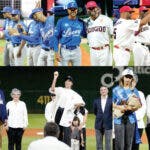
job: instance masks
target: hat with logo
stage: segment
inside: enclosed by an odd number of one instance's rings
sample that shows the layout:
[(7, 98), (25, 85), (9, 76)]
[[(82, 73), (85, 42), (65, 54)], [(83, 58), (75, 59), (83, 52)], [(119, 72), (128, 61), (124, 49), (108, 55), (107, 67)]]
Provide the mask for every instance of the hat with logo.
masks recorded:
[(127, 12), (134, 12), (130, 6), (124, 6), (122, 7), (121, 7), (119, 11), (120, 13)]
[(141, 6), (139, 9), (140, 12), (144, 11), (148, 11), (148, 8), (144, 6)]
[(21, 15), (21, 14), (20, 10), (16, 9), (12, 10), (11, 14), (14, 15)]
[(73, 8), (76, 8), (77, 10), (78, 7), (76, 2), (70, 2), (69, 4), (68, 2), (67, 9)]
[(97, 7), (98, 6), (96, 2), (94, 1), (89, 1), (90, 2), (87, 2), (86, 6), (87, 10), (89, 8)]
[(30, 19), (33, 19), (33, 15), (38, 12), (43, 12), (43, 9), (41, 8), (36, 8), (34, 9), (33, 9), (31, 14), (29, 16)]
[(134, 75), (133, 70), (129, 68), (125, 69), (122, 73), (122, 76), (131, 75), (133, 78)]
[(4, 13), (8, 12), (11, 13), (12, 12), (12, 8), (8, 6), (6, 6), (6, 8), (5, 6), (1, 12)]

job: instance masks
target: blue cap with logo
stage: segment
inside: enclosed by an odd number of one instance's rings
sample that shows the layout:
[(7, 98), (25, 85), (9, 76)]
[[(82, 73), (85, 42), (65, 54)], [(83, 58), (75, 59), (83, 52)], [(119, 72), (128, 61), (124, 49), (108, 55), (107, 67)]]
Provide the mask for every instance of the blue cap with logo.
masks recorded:
[(14, 15), (21, 15), (21, 14), (20, 10), (16, 9), (12, 10), (11, 14)]
[(5, 6), (1, 12), (3, 13), (7, 13), (7, 12), (11, 13), (12, 12), (12, 8), (8, 6), (6, 6), (6, 8)]
[(76, 8), (77, 10), (78, 7), (76, 2), (70, 2), (69, 4), (68, 2), (67, 9), (73, 8)]
[(41, 8), (36, 8), (34, 9), (33, 9), (31, 14), (29, 16), (30, 19), (33, 19), (33, 15), (38, 12), (43, 12), (43, 9)]

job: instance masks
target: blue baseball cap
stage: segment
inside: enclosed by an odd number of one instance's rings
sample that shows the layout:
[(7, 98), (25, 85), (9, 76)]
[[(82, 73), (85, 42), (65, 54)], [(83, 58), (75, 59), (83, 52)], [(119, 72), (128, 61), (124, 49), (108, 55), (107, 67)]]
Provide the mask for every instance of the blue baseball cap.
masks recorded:
[(12, 12), (12, 8), (8, 6), (6, 6), (6, 8), (5, 6), (1, 12), (4, 13), (8, 12), (11, 13)]
[(69, 4), (68, 2), (67, 9), (73, 8), (76, 8), (77, 10), (78, 7), (76, 2), (70, 2)]
[(36, 8), (34, 9), (33, 9), (31, 14), (29, 16), (30, 19), (33, 19), (33, 15), (38, 12), (43, 12), (43, 9), (41, 8)]
[(12, 10), (11, 14), (14, 15), (21, 15), (21, 14), (20, 10), (16, 9)]

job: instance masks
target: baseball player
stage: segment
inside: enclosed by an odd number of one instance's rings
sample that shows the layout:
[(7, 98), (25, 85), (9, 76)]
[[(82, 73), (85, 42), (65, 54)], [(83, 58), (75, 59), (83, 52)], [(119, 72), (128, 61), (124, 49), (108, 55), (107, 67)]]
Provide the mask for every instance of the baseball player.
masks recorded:
[(11, 40), (8, 34), (6, 34), (7, 29), (11, 27), (12, 27), (12, 23), (11, 16), (12, 8), (10, 7), (4, 7), (2, 11), (1, 11), (3, 14), (4, 19), (5, 19), (3, 27), (3, 34), (1, 31), (1, 36), (0, 38), (3, 38), (5, 35), (6, 43), (4, 51), (4, 65), (7, 66), (12, 65), (9, 59), (9, 55), (11, 54), (9, 54), (12, 48), (12, 45), (10, 41), (11, 41)]
[[(135, 42), (133, 48), (134, 61), (134, 65), (137, 66), (150, 66), (150, 51), (149, 53), (150, 47), (150, 26), (147, 22), (147, 24), (141, 27), (137, 33), (136, 31)], [(141, 19), (144, 18), (147, 14), (148, 13), (148, 9), (144, 6), (141, 6), (139, 9), (139, 16), (140, 14), (139, 18)]]
[(90, 17), (86, 20), (87, 24), (87, 38), (89, 43), (90, 49), (90, 53), (91, 65), (94, 66), (112, 66), (112, 56), (109, 43), (110, 43), (110, 40), (113, 34), (113, 24), (112, 20), (108, 17), (104, 15), (101, 14), (101, 10), (98, 6), (95, 1), (89, 1), (86, 5), (87, 13), (88, 13)]
[(120, 11), (120, 19), (118, 19), (114, 26), (114, 47), (113, 56), (115, 63), (116, 66), (128, 66), (128, 65), (130, 58), (130, 54), (133, 44), (135, 40), (134, 33), (139, 30), (139, 28), (146, 24), (150, 19), (150, 14), (146, 15), (143, 19), (131, 20), (130, 17), (132, 12), (133, 12), (131, 8), (128, 6), (124, 6), (122, 7), (121, 7), (119, 11)]
[[(21, 33), (20, 36), (23, 40), (27, 41), (27, 65), (30, 66), (37, 66), (37, 64), (38, 58), (40, 54), (41, 48), (42, 39), (40, 31), (40, 25), (41, 23), (35, 18), (34, 17), (34, 13), (41, 11), (42, 11), (42, 8), (35, 8), (37, 9), (33, 9), (32, 12), (29, 17), (31, 19), (33, 19), (33, 21), (29, 24), (27, 33), (29, 34), (25, 35)], [(18, 54), (19, 56), (22, 52), (22, 49), (21, 48)]]
[[(56, 59), (60, 62), (61, 60), (62, 66), (68, 66), (68, 63), (71, 62), (73, 66), (80, 66), (81, 64), (81, 51), (79, 46), (81, 41), (81, 36), (86, 37), (86, 32), (84, 24), (84, 22), (78, 19), (77, 16), (78, 7), (76, 3), (77, 2), (70, 2), (69, 4), (68, 2), (67, 8), (68, 16), (62, 18), (58, 20), (56, 27), (55, 33), (56, 41), (56, 50), (55, 48), (56, 54)], [(58, 44), (59, 42), (61, 46), (60, 51), (58, 51)]]
[(56, 72), (54, 72), (54, 78), (50, 89), (48, 90), (51, 92), (56, 94), (56, 98), (57, 102), (56, 107), (57, 109), (55, 117), (55, 121), (60, 127), (60, 131), (59, 139), (66, 143), (66, 144), (70, 145), (71, 143), (71, 137), (70, 128), (72, 121), (74, 117), (74, 112), (77, 107), (84, 106), (85, 104), (85, 103), (82, 98), (78, 93), (73, 90), (72, 89), (73, 83), (73, 79), (71, 76), (67, 76), (65, 80), (65, 87), (56, 87), (56, 84), (59, 74), (56, 70)]
[(13, 46), (13, 50), (14, 64), (16, 66), (23, 66), (23, 55), (20, 57), (17, 56), (19, 49), (19, 47), (22, 41), (21, 37), (16, 34), (16, 32), (21, 32), (23, 31), (19, 31), (19, 26), (22, 26), (22, 29), (25, 34), (27, 32), (27, 28), (23, 21), (21, 19), (21, 14), (19, 10), (15, 9), (14, 9), (11, 14), (12, 14), (12, 16), (13, 24), (11, 29), (9, 29), (9, 34), (11, 37), (11, 41)]

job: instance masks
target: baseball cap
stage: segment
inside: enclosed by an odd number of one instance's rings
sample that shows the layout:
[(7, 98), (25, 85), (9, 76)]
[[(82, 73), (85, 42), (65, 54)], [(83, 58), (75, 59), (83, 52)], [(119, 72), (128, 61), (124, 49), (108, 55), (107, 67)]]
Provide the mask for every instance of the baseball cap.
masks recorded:
[(139, 9), (140, 13), (142, 11), (147, 11), (149, 9), (144, 6), (141, 6)]
[(98, 6), (96, 2), (94, 1), (89, 1), (88, 3), (87, 1), (86, 8), (98, 7), (96, 6)]
[(133, 70), (132, 70), (129, 68), (125, 69), (122, 73), (122, 76), (131, 75), (133, 78), (134, 75)]
[(8, 12), (11, 13), (12, 12), (12, 8), (8, 6), (6, 6), (6, 8), (5, 6), (1, 12), (4, 13)]
[(72, 83), (73, 81), (73, 79), (70, 75), (66, 77), (65, 80), (65, 81), (70, 80)]
[(129, 6), (125, 6), (121, 7), (119, 11), (120, 13), (127, 12), (133, 12), (132, 8)]
[(20, 15), (21, 14), (20, 10), (16, 9), (12, 10), (11, 14), (14, 15)]
[(43, 9), (41, 8), (36, 8), (34, 9), (33, 9), (31, 14), (29, 16), (30, 19), (32, 19), (34, 14), (37, 12), (43, 12)]
[(69, 4), (68, 2), (67, 9), (73, 8), (76, 8), (77, 10), (78, 7), (76, 2), (70, 2)]

